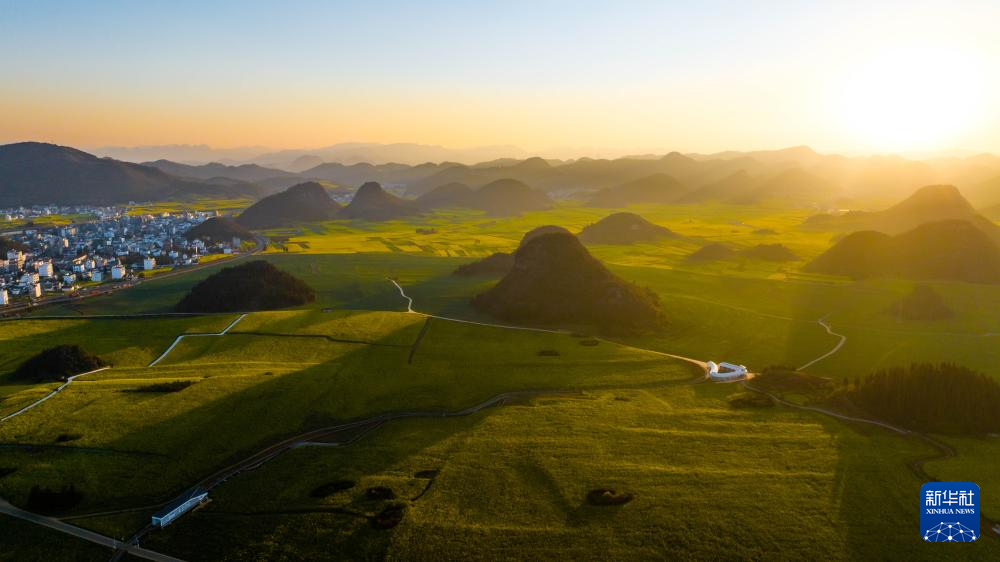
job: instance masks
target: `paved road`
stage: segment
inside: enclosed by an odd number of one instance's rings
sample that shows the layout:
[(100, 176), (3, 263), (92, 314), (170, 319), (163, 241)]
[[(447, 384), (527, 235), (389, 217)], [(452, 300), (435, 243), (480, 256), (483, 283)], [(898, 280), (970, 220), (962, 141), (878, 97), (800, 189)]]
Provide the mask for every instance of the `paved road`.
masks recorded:
[(243, 313), (238, 317), (223, 330), (218, 333), (195, 333), (179, 335), (165, 351), (148, 365), (148, 367), (153, 367), (167, 356), (174, 348), (181, 341), (185, 338), (190, 337), (215, 337), (227, 335), (228, 331), (247, 316), (247, 313)]
[(12, 505), (0, 497), (0, 513), (8, 515), (36, 524), (91, 542), (110, 548), (125, 552), (146, 559), (161, 562), (183, 562), (176, 558), (133, 545), (126, 545), (117, 540), (83, 528), (77, 527), (53, 518), (22, 510)]
[(110, 369), (110, 367), (104, 367), (98, 369), (72, 376), (67, 378), (66, 382), (61, 385), (49, 394), (35, 402), (7, 416), (0, 418), (0, 422), (3, 422), (20, 415), (46, 401), (62, 391), (76, 379), (80, 377), (103, 371)]

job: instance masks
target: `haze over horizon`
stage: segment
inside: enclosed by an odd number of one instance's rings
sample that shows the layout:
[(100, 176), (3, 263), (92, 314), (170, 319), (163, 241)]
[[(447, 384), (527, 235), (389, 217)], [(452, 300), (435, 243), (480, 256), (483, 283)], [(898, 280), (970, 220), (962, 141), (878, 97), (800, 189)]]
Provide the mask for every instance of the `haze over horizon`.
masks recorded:
[(0, 143), (35, 140), (85, 148), (182, 144), (277, 149), (320, 147), (344, 142), (413, 143), (451, 147), (515, 146), (530, 154), (558, 157), (769, 149), (805, 145), (826, 153), (903, 153), (937, 151), (1000, 152), (1000, 108), (987, 101), (996, 97), (999, 83), (989, 70), (1000, 66), (1000, 48), (988, 42), (1000, 8), (987, 2), (966, 3), (960, 11), (944, 2), (866, 3), (808, 6), (792, 2), (706, 2), (694, 7), (630, 1), (607, 11), (594, 2), (471, 6), (446, 2), (367, 5), (302, 2), (280, 6), (266, 2), (222, 3), (204, 6), (192, 2), (86, 5), (43, 2), (0, 6), (0, 45), (9, 55), (0, 64), (5, 79), (0, 86)]

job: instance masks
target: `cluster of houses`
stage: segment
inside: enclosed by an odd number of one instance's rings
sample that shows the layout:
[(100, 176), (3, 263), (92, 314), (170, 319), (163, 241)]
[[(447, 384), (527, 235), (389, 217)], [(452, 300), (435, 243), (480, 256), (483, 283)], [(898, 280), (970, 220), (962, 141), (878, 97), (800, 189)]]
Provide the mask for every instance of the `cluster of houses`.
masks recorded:
[(0, 306), (10, 305), (15, 298), (39, 299), (46, 293), (75, 291), (84, 284), (127, 280), (158, 268), (190, 265), (198, 262), (201, 256), (211, 253), (231, 253), (240, 249), (242, 241), (238, 239), (222, 242), (209, 242), (198, 239), (188, 240), (184, 235), (189, 229), (217, 213), (213, 212), (162, 213), (157, 215), (129, 215), (126, 208), (88, 208), (88, 214), (97, 218), (91, 222), (57, 227), (37, 228), (29, 225), (18, 231), (4, 233), (3, 237), (10, 241), (6, 252), (0, 256)]

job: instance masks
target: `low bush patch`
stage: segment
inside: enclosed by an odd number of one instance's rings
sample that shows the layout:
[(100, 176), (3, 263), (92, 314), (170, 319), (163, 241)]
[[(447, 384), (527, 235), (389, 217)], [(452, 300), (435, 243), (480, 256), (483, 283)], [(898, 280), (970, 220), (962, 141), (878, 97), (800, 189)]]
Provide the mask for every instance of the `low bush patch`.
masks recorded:
[(344, 479), (329, 482), (319, 486), (310, 492), (310, 496), (314, 498), (324, 498), (339, 492), (353, 488), (356, 484), (355, 481)]
[(598, 488), (590, 491), (587, 496), (587, 500), (591, 505), (600, 506), (605, 506), (622, 505), (632, 501), (633, 495), (624, 492), (620, 493), (613, 489), (603, 488)]

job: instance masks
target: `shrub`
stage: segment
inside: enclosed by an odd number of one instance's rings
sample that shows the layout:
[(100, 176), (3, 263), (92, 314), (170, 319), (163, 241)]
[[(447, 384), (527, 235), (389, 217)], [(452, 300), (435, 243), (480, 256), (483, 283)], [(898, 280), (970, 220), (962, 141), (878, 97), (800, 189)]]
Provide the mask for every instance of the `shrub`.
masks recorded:
[(372, 500), (388, 500), (395, 499), (396, 495), (391, 488), (383, 486), (377, 486), (366, 489), (366, 498)]
[(383, 510), (370, 519), (371, 525), (377, 529), (390, 529), (395, 527), (402, 521), (406, 507), (400, 504), (394, 504), (385, 507)]
[(28, 511), (32, 511), (44, 514), (48, 514), (64, 512), (74, 507), (79, 504), (83, 497), (73, 484), (63, 487), (58, 491), (36, 485), (32, 487), (28, 495), (27, 506)]
[(156, 383), (129, 390), (130, 392), (145, 393), (167, 393), (178, 392), (194, 384), (194, 382), (189, 380), (179, 380), (170, 382)]
[(353, 488), (357, 483), (351, 480), (339, 479), (319, 486), (310, 492), (310, 496), (314, 498), (324, 498), (339, 492)]
[(22, 363), (12, 375), (12, 379), (36, 382), (63, 380), (70, 376), (94, 370), (107, 365), (102, 359), (75, 345), (60, 345), (46, 349)]
[(623, 505), (633, 500), (633, 495), (626, 493), (618, 493), (615, 489), (599, 488), (590, 491), (587, 496), (587, 500), (591, 505), (600, 506), (604, 506)]
[(176, 306), (178, 312), (225, 312), (279, 309), (304, 304), (315, 300), (315, 291), (304, 282), (263, 260), (256, 260), (234, 267), (227, 267), (205, 279), (193, 287), (189, 292)]

